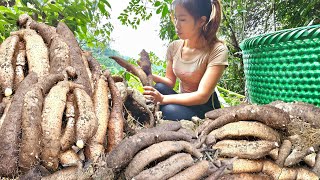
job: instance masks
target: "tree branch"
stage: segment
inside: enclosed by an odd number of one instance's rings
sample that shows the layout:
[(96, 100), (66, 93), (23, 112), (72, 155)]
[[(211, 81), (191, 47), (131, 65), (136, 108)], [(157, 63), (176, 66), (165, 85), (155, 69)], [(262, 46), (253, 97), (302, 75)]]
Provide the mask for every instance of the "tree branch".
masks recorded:
[(233, 45), (237, 52), (240, 52), (241, 50), (236, 36), (235, 32), (232, 27), (231, 28), (230, 22), (227, 18), (227, 17), (224, 11), (223, 10), (223, 15), (225, 20), (226, 18), (227, 26), (229, 29), (231, 33), (231, 38), (232, 42), (231, 44)]

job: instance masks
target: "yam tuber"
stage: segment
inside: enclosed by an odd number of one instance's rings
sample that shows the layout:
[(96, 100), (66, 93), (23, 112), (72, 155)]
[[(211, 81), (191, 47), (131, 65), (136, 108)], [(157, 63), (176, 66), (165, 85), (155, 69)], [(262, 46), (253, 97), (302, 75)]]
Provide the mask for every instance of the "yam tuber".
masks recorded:
[(51, 46), (51, 44), (54, 38), (56, 38), (58, 35), (56, 31), (56, 28), (52, 26), (50, 26), (44, 23), (39, 23), (33, 20), (31, 20), (30, 23), (30, 29), (36, 30), (40, 35), (48, 46)]
[(133, 178), (135, 180), (147, 180), (151, 179), (156, 180), (164, 180), (169, 178), (181, 171), (183, 169), (192, 165), (193, 164), (193, 160), (190, 154), (183, 153), (179, 153), (172, 156), (166, 160), (163, 161), (159, 163), (155, 166), (149, 169), (147, 169), (143, 171)]
[(122, 98), (121, 100), (120, 94), (108, 70), (106, 70), (105, 72), (104, 70), (104, 75), (107, 79), (111, 94), (112, 100), (112, 107), (108, 123), (107, 151), (108, 152), (109, 152), (113, 149), (122, 141), (123, 137), (124, 124), (123, 107)]
[(165, 157), (171, 154), (183, 151), (188, 153), (198, 158), (202, 157), (202, 155), (200, 151), (196, 149), (193, 145), (188, 142), (184, 141), (164, 141), (159, 143), (151, 145), (151, 146), (141, 151), (132, 159), (130, 163), (127, 167), (125, 173), (126, 178), (129, 179), (137, 175), (151, 162), (161, 158), (161, 157)]
[[(241, 174), (229, 174), (223, 175), (223, 176), (218, 179), (220, 180), (272, 180), (274, 179), (269, 176), (264, 174), (263, 174), (243, 173), (239, 173)], [(205, 180), (217, 180), (215, 179), (208, 179), (208, 178)]]
[(102, 71), (100, 63), (94, 58), (93, 59), (92, 53), (88, 51), (84, 51), (83, 53), (86, 58), (88, 62), (89, 67), (92, 73), (92, 78), (94, 83), (96, 83), (102, 74)]
[(65, 111), (67, 122), (66, 126), (63, 133), (62, 134), (60, 141), (61, 146), (61, 150), (64, 151), (72, 147), (73, 144), (75, 144), (76, 140), (75, 117), (75, 105), (74, 96), (72, 93), (68, 93), (70, 94), (67, 94), (67, 100), (66, 104)]
[(153, 78), (152, 73), (151, 64), (149, 56), (149, 54), (143, 49), (140, 53), (140, 61), (137, 62), (138, 64), (147, 76), (147, 80), (148, 84), (146, 85), (151, 86), (153, 85)]
[(270, 151), (278, 146), (278, 143), (274, 142), (261, 140), (257, 141), (236, 140), (223, 140), (216, 143), (216, 144), (211, 147), (214, 149), (219, 149), (220, 151), (220, 155), (223, 156), (232, 157), (236, 157), (250, 159), (258, 159), (263, 157), (267, 155)]
[(53, 171), (57, 170), (58, 166), (58, 156), (60, 152), (60, 141), (62, 121), (64, 111), (68, 92), (78, 86), (78, 85), (72, 83), (68, 81), (62, 81), (53, 87), (45, 98), (44, 103), (42, 115), (42, 120), (41, 124), (43, 137), (42, 138), (42, 146), (43, 150), (41, 154), (41, 159), (43, 163), (46, 168)]
[(319, 180), (319, 176), (313, 172), (306, 169), (300, 167), (300, 168), (297, 169), (297, 174), (296, 179), (299, 180), (306, 180), (304, 179), (311, 180)]
[(314, 168), (317, 154), (316, 153), (312, 153), (308, 155), (303, 158), (303, 160), (308, 166), (312, 168), (313, 166)]
[(21, 122), (23, 103), (23, 98), (26, 93), (32, 88), (32, 85), (36, 83), (38, 79), (36, 73), (29, 73), (24, 80), (23, 80), (13, 96), (11, 104), (5, 117), (2, 125), (0, 131), (0, 175), (5, 176), (11, 176), (17, 170), (18, 166), (19, 148), (21, 128)]
[(32, 72), (36, 72), (39, 77), (39, 78), (48, 74), (49, 74), (49, 67), (50, 69), (49, 60), (49, 54), (48, 49), (41, 36), (37, 34), (35, 30), (28, 29), (25, 29), (10, 33), (13, 35), (18, 35), (21, 39), (23, 38), (26, 43), (26, 52), (28, 63), (29, 73)]
[(98, 126), (97, 118), (94, 110), (93, 103), (90, 96), (87, 94), (85, 90), (79, 88), (75, 88), (73, 92), (75, 96), (76, 104), (76, 144), (79, 148), (83, 148), (85, 144), (89, 141), (91, 137), (93, 137), (97, 130)]
[(272, 128), (279, 129), (285, 129), (288, 124), (290, 119), (288, 114), (282, 110), (268, 105), (261, 106), (255, 105), (248, 105), (238, 110), (233, 113), (230, 113), (223, 116), (221, 116), (208, 124), (208, 126), (201, 132), (201, 136), (209, 134), (212, 130), (220, 127), (226, 124), (239, 121), (255, 120), (263, 123)]
[(20, 27), (23, 27), (28, 29), (30, 28), (30, 24), (33, 20), (32, 19), (28, 14), (21, 14), (18, 19), (18, 23)]
[(64, 76), (61, 74), (51, 74), (41, 81), (35, 84), (33, 88), (25, 94), (24, 98), (24, 102), (22, 110), (22, 129), (21, 144), (19, 156), (19, 165), (23, 171), (29, 170), (33, 165), (37, 165), (39, 162), (41, 150), (41, 143), (40, 145), (42, 134), (41, 130), (42, 112), (43, 104), (44, 100), (44, 96), (51, 88), (55, 84), (59, 81), (63, 80)]
[(142, 93), (137, 90), (132, 88), (128, 88), (127, 90), (128, 96), (126, 101), (125, 102), (125, 106), (127, 110), (131, 112), (131, 114), (134, 118), (139, 119), (137, 120), (145, 126), (145, 127), (150, 128), (155, 126), (155, 120), (154, 115), (146, 103), (146, 100)]
[(6, 117), (11, 104), (11, 100), (8, 102), (4, 102), (0, 103), (0, 130), (1, 128), (1, 127), (5, 118)]
[(85, 153), (87, 158), (96, 162), (99, 156), (103, 155), (105, 150), (104, 147), (106, 136), (108, 124), (109, 116), (110, 116), (109, 107), (108, 91), (109, 91), (108, 85), (107, 83), (102, 76), (101, 77), (97, 82), (95, 85), (95, 90), (93, 96), (93, 103), (94, 111), (97, 117), (98, 122), (98, 126), (97, 130), (95, 134), (90, 140), (87, 147), (85, 149)]
[(245, 106), (250, 105), (246, 103), (242, 103), (242, 104), (235, 106), (221, 108), (212, 110), (206, 113), (205, 114), (205, 118), (209, 120), (214, 120), (221, 116), (225, 115), (226, 114), (230, 114), (228, 113), (234, 112), (244, 107)]
[(271, 150), (268, 154), (273, 160), (277, 160), (279, 155), (279, 148), (274, 148), (276, 149)]
[(68, 46), (57, 32), (55, 28), (44, 23), (38, 23), (34, 21), (33, 20), (30, 24), (30, 28), (35, 30), (39, 32), (39, 33), (47, 44), (48, 44), (49, 49), (50, 67), (50, 73), (62, 73), (64, 69), (70, 65), (70, 50)]
[(269, 175), (270, 176), (274, 179), (280, 179), (284, 180), (291, 179), (295, 179), (297, 175), (297, 173), (296, 169), (290, 168), (282, 168), (278, 166), (278, 165), (273, 162), (266, 160), (263, 163), (263, 167), (262, 172)]
[(76, 69), (77, 78), (74, 81), (75, 83), (83, 85), (85, 90), (89, 96), (92, 96), (92, 90), (88, 75), (82, 60), (82, 52), (76, 39), (73, 33), (72, 32), (65, 23), (61, 22), (59, 22), (57, 28), (57, 32), (63, 40), (68, 46), (70, 51), (70, 65)]
[(128, 94), (126, 85), (122, 82), (115, 82), (115, 84), (119, 92), (122, 102), (125, 102), (127, 98)]
[(89, 67), (88, 61), (87, 59), (87, 55), (86, 57), (83, 53), (83, 51), (81, 55), (83, 63), (86, 71), (88, 75), (88, 79), (92, 89), (94, 89), (94, 83), (92, 79), (92, 73)]
[(268, 126), (265, 125), (259, 122), (240, 121), (238, 122), (230, 123), (223, 126), (211, 132), (207, 137), (206, 144), (210, 144), (214, 143), (216, 139), (232, 138), (237, 137), (254, 137), (258, 138), (262, 140), (271, 141), (280, 143), (280, 137), (279, 133)]
[(170, 178), (168, 179), (171, 180), (197, 180), (202, 178), (209, 169), (209, 162), (205, 160), (202, 160), (195, 164), (182, 171)]
[(25, 44), (21, 42), (19, 42), (19, 47), (16, 58), (15, 74), (14, 81), (14, 88), (17, 89), (17, 88), (22, 81), (25, 77), (24, 72), (26, 65), (26, 55)]
[(164, 131), (177, 131), (182, 127), (180, 122), (178, 121), (168, 121), (170, 122), (166, 122), (158, 125), (153, 128), (145, 128), (138, 131), (138, 133), (145, 132), (145, 133), (147, 132)]
[(235, 173), (258, 173), (262, 171), (263, 167), (263, 161), (261, 160), (254, 160), (240, 159), (236, 159), (233, 163), (232, 168), (232, 172)]
[(14, 68), (12, 64), (12, 63), (14, 56), (15, 51), (17, 50), (17, 46), (19, 41), (19, 37), (15, 35), (13, 35), (4, 40), (4, 41), (0, 46), (0, 74), (1, 78), (0, 79), (0, 86), (3, 91), (2, 93), (6, 96), (10, 96), (13, 92), (14, 71)]
[(279, 154), (277, 160), (275, 161), (277, 165), (278, 164), (281, 167), (283, 167), (285, 161), (289, 154), (290, 154), (292, 145), (291, 141), (290, 141), (286, 139), (286, 140), (283, 141), (282, 144), (279, 149)]
[(136, 65), (131, 64), (125, 60), (119, 57), (113, 56), (110, 57), (110, 58), (116, 61), (119, 65), (123, 67), (129, 72), (130, 72), (139, 78), (143, 86), (149, 86), (153, 84), (149, 84), (149, 81), (147, 76), (145, 72), (140, 68), (135, 66)]
[(173, 141), (182, 140), (190, 142), (192, 137), (182, 133), (171, 131), (157, 131), (150, 133), (139, 133), (135, 135), (129, 137), (125, 139), (109, 153), (109, 155), (107, 158), (107, 164), (109, 168), (121, 168), (127, 165), (132, 159), (136, 153), (140, 151), (140, 150), (153, 144), (156, 143), (164, 141)]
[(71, 166), (82, 167), (82, 163), (78, 155), (74, 150), (71, 149), (64, 152), (61, 152), (59, 156), (60, 163), (61, 163), (63, 167), (67, 167)]
[(81, 171), (82, 170), (77, 167), (69, 167), (58, 171), (48, 176), (42, 177), (41, 180), (78, 180), (80, 177), (84, 179), (86, 178), (80, 175), (82, 175)]
[(291, 116), (298, 117), (311, 124), (313, 127), (320, 128), (320, 123), (318, 119), (320, 115), (320, 108), (317, 107), (313, 105), (301, 102), (287, 103), (279, 101), (276, 101), (269, 104), (271, 105), (282, 110), (286, 112)]
[(291, 166), (296, 164), (303, 160), (303, 158), (309, 154), (310, 154), (310, 150), (308, 149), (299, 149), (295, 148), (295, 150), (294, 148), (290, 154), (289, 154), (284, 163), (284, 166)]
[(316, 158), (314, 168), (313, 166), (312, 171), (318, 175), (319, 177), (320, 175), (320, 151), (318, 151)]

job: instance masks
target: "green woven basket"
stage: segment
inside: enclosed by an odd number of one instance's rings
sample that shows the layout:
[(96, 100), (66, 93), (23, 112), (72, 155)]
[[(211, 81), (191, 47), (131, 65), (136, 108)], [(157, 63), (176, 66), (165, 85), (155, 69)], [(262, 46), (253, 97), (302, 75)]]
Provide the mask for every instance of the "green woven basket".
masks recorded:
[(251, 103), (262, 104), (266, 104), (276, 100), (282, 100), (286, 102), (299, 101), (310, 103), (320, 106), (320, 25), (316, 25), (279, 31), (272, 33), (261, 35), (244, 40), (240, 45), (243, 52), (244, 68), (246, 79), (247, 95)]

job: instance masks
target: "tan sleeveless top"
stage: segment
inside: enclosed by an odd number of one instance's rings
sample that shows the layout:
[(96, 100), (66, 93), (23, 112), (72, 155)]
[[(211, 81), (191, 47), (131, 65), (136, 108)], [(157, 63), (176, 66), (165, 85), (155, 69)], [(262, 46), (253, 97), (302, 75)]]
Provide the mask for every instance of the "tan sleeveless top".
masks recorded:
[(221, 42), (217, 42), (211, 51), (200, 50), (196, 50), (194, 55), (192, 59), (187, 59), (189, 60), (182, 59), (182, 49), (184, 44), (184, 40), (177, 40), (170, 43), (168, 47), (167, 53), (166, 55), (167, 61), (172, 61), (173, 72), (180, 82), (180, 86), (179, 88), (181, 93), (184, 93), (197, 91), (201, 79), (205, 72), (207, 68), (216, 65), (223, 65), (228, 66), (228, 59), (227, 61), (228, 54), (228, 50), (226, 46)]

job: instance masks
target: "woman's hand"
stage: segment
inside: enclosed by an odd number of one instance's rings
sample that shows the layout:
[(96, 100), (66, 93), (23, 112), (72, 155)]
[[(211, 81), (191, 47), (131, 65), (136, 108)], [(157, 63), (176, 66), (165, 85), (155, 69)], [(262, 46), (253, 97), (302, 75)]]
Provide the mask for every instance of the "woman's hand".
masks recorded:
[(144, 88), (143, 96), (144, 95), (146, 99), (149, 99), (154, 101), (154, 103), (157, 103), (162, 104), (164, 96), (165, 95), (163, 95), (158, 91), (154, 88), (150, 86), (146, 86), (142, 87)]

